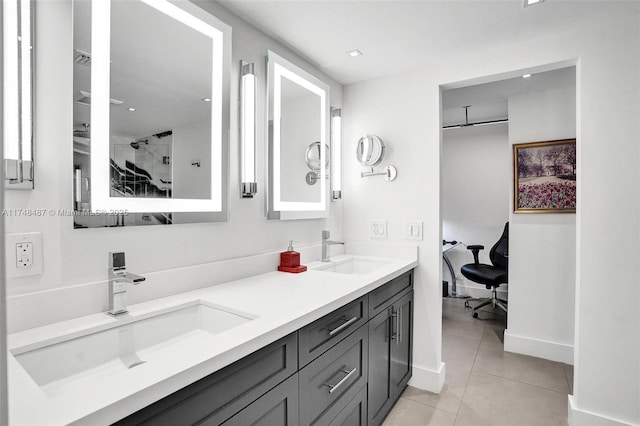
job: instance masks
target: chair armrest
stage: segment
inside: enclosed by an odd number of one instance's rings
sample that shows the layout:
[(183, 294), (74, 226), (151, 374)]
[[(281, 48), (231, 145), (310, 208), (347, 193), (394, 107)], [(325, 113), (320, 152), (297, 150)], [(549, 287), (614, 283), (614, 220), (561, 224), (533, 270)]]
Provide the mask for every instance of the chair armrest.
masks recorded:
[(482, 245), (469, 245), (468, 244), (467, 249), (471, 250), (474, 258), (474, 263), (475, 265), (479, 265), (479, 252), (480, 250), (484, 250), (484, 246)]

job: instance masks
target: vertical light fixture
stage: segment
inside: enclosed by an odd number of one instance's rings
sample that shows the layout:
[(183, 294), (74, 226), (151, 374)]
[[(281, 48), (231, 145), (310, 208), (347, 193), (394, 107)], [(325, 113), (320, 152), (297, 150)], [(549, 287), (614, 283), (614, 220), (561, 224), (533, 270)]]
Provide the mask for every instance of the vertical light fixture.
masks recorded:
[(341, 109), (332, 107), (330, 111), (331, 123), (331, 169), (332, 173), (331, 178), (331, 198), (333, 202), (342, 198), (341, 190), (342, 186), (342, 167), (341, 154), (342, 136)]
[(255, 72), (255, 63), (251, 63), (241, 60), (240, 65), (240, 138), (241, 144), (240, 151), (241, 163), (240, 167), (241, 171), (241, 196), (244, 198), (252, 198), (257, 191), (255, 156), (255, 150), (256, 128), (255, 124), (256, 112), (256, 84), (257, 78)]
[(32, 146), (32, 41), (31, 36), (32, 4), (31, 0), (9, 0), (3, 2), (2, 24), (3, 62), (3, 95), (4, 149), (5, 179), (9, 184), (5, 187), (12, 189), (33, 189)]

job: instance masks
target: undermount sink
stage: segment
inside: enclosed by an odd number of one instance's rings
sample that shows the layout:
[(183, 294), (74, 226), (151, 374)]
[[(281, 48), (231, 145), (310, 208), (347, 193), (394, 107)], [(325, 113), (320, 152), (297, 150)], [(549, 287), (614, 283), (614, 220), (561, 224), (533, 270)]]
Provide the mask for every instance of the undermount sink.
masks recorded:
[(218, 307), (199, 301), (160, 312), (148, 314), (144, 318), (131, 320), (131, 317), (121, 317), (116, 322), (85, 331), (82, 335), (48, 344), (35, 349), (13, 349), (12, 353), (18, 362), (47, 395), (54, 396), (62, 392), (68, 387), (76, 387), (103, 377), (109, 377), (146, 363), (153, 363), (155, 359), (163, 359), (185, 348), (189, 342), (207, 338), (245, 323), (255, 318), (247, 314), (233, 313)]
[(356, 256), (347, 256), (349, 257), (338, 259), (319, 266), (315, 269), (320, 271), (354, 275), (365, 274), (372, 272), (387, 265), (390, 262), (383, 259), (371, 258)]

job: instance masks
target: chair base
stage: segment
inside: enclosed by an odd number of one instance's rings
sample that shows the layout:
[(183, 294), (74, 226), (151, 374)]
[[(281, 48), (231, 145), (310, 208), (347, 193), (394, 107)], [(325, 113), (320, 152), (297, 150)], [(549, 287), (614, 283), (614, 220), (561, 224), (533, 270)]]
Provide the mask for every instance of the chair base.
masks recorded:
[[(482, 303), (473, 307), (469, 305), (469, 300), (465, 300), (465, 307), (472, 308), (472, 315), (474, 318), (478, 318), (478, 310), (483, 307), (491, 304), (493, 308), (498, 307), (507, 313), (508, 309), (507, 307), (508, 303), (506, 300), (498, 298), (497, 293), (497, 287), (492, 287), (492, 293), (491, 298), (484, 299)], [(482, 300), (481, 298), (476, 300)]]

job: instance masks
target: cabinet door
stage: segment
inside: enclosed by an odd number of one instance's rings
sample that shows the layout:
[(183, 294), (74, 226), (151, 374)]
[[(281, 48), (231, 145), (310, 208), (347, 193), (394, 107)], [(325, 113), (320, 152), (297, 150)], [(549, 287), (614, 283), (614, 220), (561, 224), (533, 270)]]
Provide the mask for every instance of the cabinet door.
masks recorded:
[(368, 422), (369, 426), (373, 426), (381, 424), (393, 403), (393, 396), (392, 389), (390, 385), (391, 339), (392, 311), (391, 306), (370, 320), (369, 325), (369, 357), (368, 390)]
[[(291, 377), (255, 401), (225, 422), (223, 426), (293, 426), (298, 424), (298, 375), (296, 374)], [(212, 426), (217, 424), (204, 421), (200, 426)]]
[(391, 388), (396, 401), (400, 396), (412, 374), (412, 346), (413, 314), (413, 290), (394, 303), (393, 308), (395, 319), (393, 323), (394, 330), (392, 333), (393, 339), (391, 343), (391, 357), (390, 371)]

